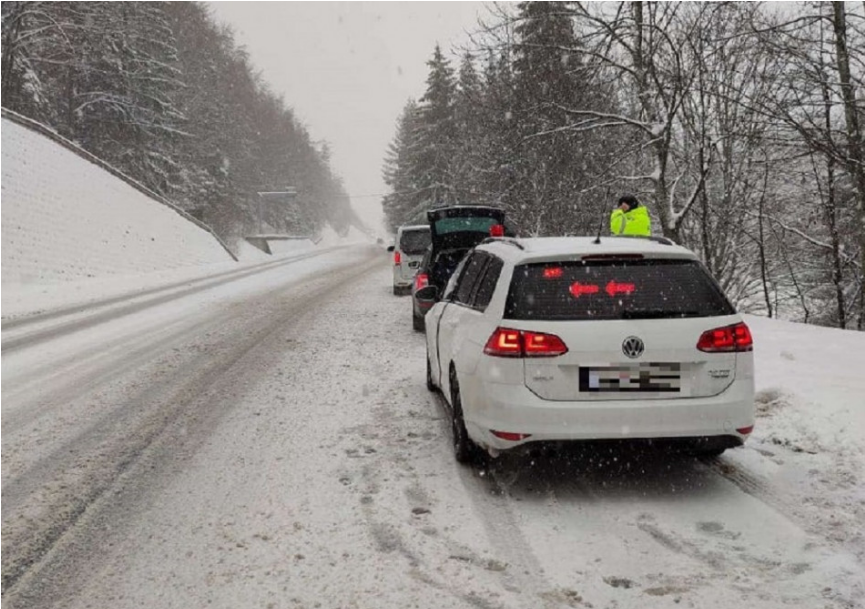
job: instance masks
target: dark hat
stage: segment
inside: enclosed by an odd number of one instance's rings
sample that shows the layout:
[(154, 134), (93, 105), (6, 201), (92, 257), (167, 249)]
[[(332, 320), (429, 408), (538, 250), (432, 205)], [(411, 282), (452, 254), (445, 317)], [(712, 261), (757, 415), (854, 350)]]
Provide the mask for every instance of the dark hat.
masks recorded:
[(624, 203), (628, 204), (631, 208), (638, 207), (639, 203), (637, 199), (634, 195), (630, 194), (624, 194), (619, 197), (617, 205)]

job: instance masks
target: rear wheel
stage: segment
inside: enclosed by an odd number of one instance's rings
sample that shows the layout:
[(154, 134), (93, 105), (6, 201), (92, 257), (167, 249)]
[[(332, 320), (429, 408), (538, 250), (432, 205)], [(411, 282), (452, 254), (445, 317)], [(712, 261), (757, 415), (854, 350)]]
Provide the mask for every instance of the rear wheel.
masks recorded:
[(417, 315), (413, 313), (412, 320), (413, 329), (419, 332), (423, 332), (425, 329), (425, 322), (424, 318)]
[(433, 383), (431, 365), (429, 358), (429, 354), (427, 352), (426, 363), (426, 385), (427, 389), (431, 392), (435, 392), (437, 388)]
[(398, 296), (402, 294), (401, 289), (395, 285), (393, 287), (393, 295)]
[(485, 459), (485, 454), (469, 437), (465, 426), (458, 383), (454, 372), (451, 371), (451, 403), (452, 435), (455, 458), (459, 463), (473, 465), (481, 465)]

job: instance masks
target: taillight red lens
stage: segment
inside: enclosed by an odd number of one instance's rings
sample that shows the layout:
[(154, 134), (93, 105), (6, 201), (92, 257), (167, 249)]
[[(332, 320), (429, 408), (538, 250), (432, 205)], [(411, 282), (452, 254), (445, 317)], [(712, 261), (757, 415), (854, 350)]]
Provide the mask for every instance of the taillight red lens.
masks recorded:
[(401, 253), (398, 251), (394, 251), (394, 265), (400, 265), (401, 263)]
[(555, 356), (567, 353), (568, 349), (562, 340), (557, 336), (549, 334), (529, 332), (523, 332), (523, 344), (526, 357), (539, 356)]
[(503, 328), (497, 328), (490, 337), (487, 342), (484, 349), (484, 353), (495, 356), (504, 357), (522, 357), (523, 353), (522, 344), (522, 334), (520, 331)]
[(562, 340), (557, 336), (550, 334), (516, 330), (505, 328), (497, 328), (489, 338), (484, 349), (484, 354), (500, 357), (553, 357), (567, 353), (568, 349)]
[(704, 352), (745, 352), (753, 350), (753, 340), (749, 329), (743, 321), (734, 325), (717, 328), (704, 332), (700, 337), (697, 344), (697, 349)]
[(500, 224), (495, 224), (490, 227), (489, 231), (490, 237), (503, 237), (505, 233), (504, 226)]
[(555, 279), (563, 277), (563, 269), (560, 267), (546, 267), (543, 272), (543, 277), (546, 279)]
[(531, 437), (531, 434), (526, 434), (511, 432), (507, 432), (492, 430), (490, 430), (493, 435), (499, 438), (503, 439), (507, 441), (520, 441), (527, 438)]
[(419, 290), (429, 285), (429, 279), (428, 274), (424, 273), (418, 273), (415, 277), (415, 290)]

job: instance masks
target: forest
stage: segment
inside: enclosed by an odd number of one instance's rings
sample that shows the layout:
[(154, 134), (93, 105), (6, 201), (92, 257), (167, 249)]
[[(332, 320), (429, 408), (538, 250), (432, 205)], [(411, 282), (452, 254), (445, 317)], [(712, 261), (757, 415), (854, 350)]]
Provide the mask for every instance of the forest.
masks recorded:
[(695, 251), (742, 311), (848, 329), (865, 330), (865, 163), (865, 2), (736, 3), (732, 2), (659, 3), (526, 2), (494, 5), (473, 29), (469, 44), (446, 52), (436, 45), (428, 62), (426, 89), (405, 103), (382, 169), (390, 192), (382, 201), (390, 228), (421, 220), (427, 208), (453, 204), (484, 204), (504, 208), (524, 236), (597, 234), (621, 193), (634, 193), (650, 210), (655, 235), (663, 235)]
[[(2, 106), (40, 122), (204, 222), (229, 242), (262, 226), (281, 233), (315, 235), (327, 222), (340, 233), (357, 221), (340, 178), (331, 170), (327, 143), (315, 142), (284, 100), (271, 91), (254, 68), (246, 51), (235, 43), (231, 30), (217, 23), (203, 2), (75, 2), (3, 1), (2, 6)], [(291, 196), (259, 196), (258, 192), (293, 192)]]

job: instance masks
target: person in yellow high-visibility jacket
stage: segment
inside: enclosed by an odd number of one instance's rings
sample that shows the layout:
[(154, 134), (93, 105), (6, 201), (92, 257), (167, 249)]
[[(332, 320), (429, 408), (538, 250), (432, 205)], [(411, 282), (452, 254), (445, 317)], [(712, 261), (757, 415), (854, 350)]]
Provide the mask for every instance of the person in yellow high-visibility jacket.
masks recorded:
[(610, 220), (610, 230), (613, 235), (628, 235), (651, 236), (651, 221), (647, 209), (632, 195), (624, 195), (619, 198), (617, 207), (613, 210)]

